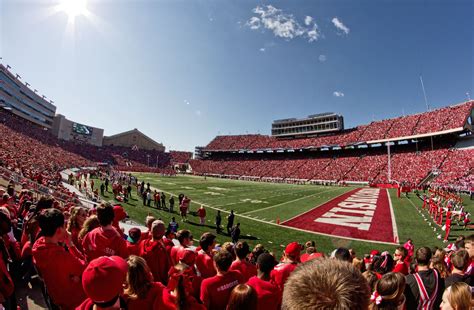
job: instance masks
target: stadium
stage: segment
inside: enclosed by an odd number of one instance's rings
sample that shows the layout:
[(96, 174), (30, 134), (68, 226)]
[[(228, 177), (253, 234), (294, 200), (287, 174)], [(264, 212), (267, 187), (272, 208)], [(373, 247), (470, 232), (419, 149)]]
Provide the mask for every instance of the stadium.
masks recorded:
[[(137, 128), (110, 135), (104, 118), (104, 128), (73, 120), (78, 116), (59, 114), (53, 101), (42, 95), (2, 60), (0, 67), (0, 250), (0, 304), (7, 309), (300, 309), (306, 300), (294, 306), (295, 288), (331, 278), (330, 273), (342, 270), (335, 278), (351, 275), (347, 282), (358, 280), (350, 298), (332, 295), (321, 287), (308, 291), (319, 297), (308, 302), (307, 309), (380, 309), (379, 304), (414, 309), (425, 304), (427, 310), (439, 307), (445, 286), (452, 281), (474, 285), (474, 227), (471, 221), (474, 205), (474, 100), (438, 103), (438, 107), (421, 112), (345, 127), (352, 110), (335, 112), (315, 111), (307, 117), (276, 119), (280, 115), (272, 110), (271, 134), (216, 135), (205, 145), (195, 146), (195, 152), (171, 150)], [(384, 295), (378, 285), (394, 276), (401, 287)], [(270, 6), (267, 12), (257, 6), (253, 12), (260, 15), (259, 24), (280, 11)], [(318, 281), (301, 280), (310, 273), (324, 273)], [(336, 18), (335, 27), (347, 35), (350, 31)], [(419, 278), (420, 274), (437, 279), (435, 286)], [(237, 289), (247, 290), (248, 300), (239, 299)], [(409, 281), (421, 290), (411, 297)], [(119, 121), (131, 127), (147, 124)], [(240, 132), (252, 130), (242, 121)], [(251, 18), (246, 27), (256, 27)], [(314, 21), (306, 18), (304, 23), (308, 26)], [(463, 279), (454, 281), (454, 274)]]

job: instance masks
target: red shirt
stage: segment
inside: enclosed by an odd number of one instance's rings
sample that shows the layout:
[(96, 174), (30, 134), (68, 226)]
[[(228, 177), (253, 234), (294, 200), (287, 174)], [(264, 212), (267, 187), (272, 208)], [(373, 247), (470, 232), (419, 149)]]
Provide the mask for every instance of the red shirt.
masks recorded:
[(300, 260), (302, 263), (312, 259), (317, 259), (315, 258), (323, 257), (323, 254), (321, 253), (315, 253), (307, 254), (309, 253), (305, 253), (301, 255)]
[(278, 287), (278, 286), (271, 282), (267, 281), (261, 279), (256, 276), (249, 278), (247, 284), (255, 290), (258, 298), (257, 305), (257, 310), (276, 310), (280, 309), (282, 298), (282, 293)]
[(178, 246), (173, 246), (169, 251), (170, 255), (171, 265), (174, 266), (179, 262), (178, 259), (178, 253), (180, 249), (185, 248), (181, 245), (176, 245)]
[(203, 280), (201, 286), (201, 300), (208, 310), (225, 310), (229, 299), (232, 289), (239, 284), (244, 283), (244, 280), (240, 272), (236, 271), (229, 271), (222, 275), (216, 275), (212, 277)]
[(151, 239), (147, 239), (140, 242), (140, 256), (144, 258), (150, 268), (153, 275), (155, 281), (160, 282), (166, 285), (168, 278), (168, 272), (170, 268), (170, 259), (167, 252), (162, 240), (158, 240), (154, 241)]
[(126, 242), (118, 232), (115, 228), (105, 229), (103, 227), (99, 227), (86, 234), (83, 241), (83, 246), (84, 252), (88, 260), (89, 261), (102, 256), (119, 256), (126, 259), (129, 256), (127, 247)]
[(296, 263), (280, 263), (272, 270), (271, 274), (271, 278), (274, 283), (282, 290), (287, 279), (291, 273), (292, 272), (296, 269), (297, 265)]
[(206, 217), (206, 210), (203, 208), (199, 208), (201, 209), (198, 209), (197, 213), (199, 217)]
[(57, 244), (46, 243), (44, 237), (40, 237), (35, 243), (32, 250), (34, 262), (44, 280), (45, 284), (54, 303), (63, 309), (73, 309), (79, 305), (86, 297), (82, 287), (81, 276), (86, 266), (86, 262), (73, 255), (71, 252), (67, 252), (63, 247)]
[[(195, 310), (206, 310), (206, 307), (198, 302), (195, 298), (187, 294), (186, 299), (186, 309)], [(177, 309), (177, 301), (175, 296), (173, 296), (169, 290), (165, 290), (163, 296), (164, 294), (164, 303), (165, 303), (167, 307), (174, 307), (170, 309)], [(169, 308), (164, 308), (167, 309)]]
[(173, 305), (170, 305), (165, 302), (164, 295), (164, 291), (168, 289), (158, 282), (154, 282), (148, 292), (146, 298), (142, 299), (133, 299), (126, 295), (124, 297), (126, 301), (128, 310), (139, 310), (168, 309), (173, 310), (177, 308)]
[(405, 262), (399, 262), (401, 263), (397, 263), (392, 271), (393, 272), (398, 272), (403, 274), (404, 275), (408, 275), (409, 271), (408, 266)]
[(132, 243), (128, 241), (126, 241), (127, 248), (129, 255), (133, 255), (140, 256), (140, 244), (138, 243)]
[(240, 272), (244, 278), (244, 281), (247, 281), (252, 277), (257, 275), (257, 270), (256, 266), (247, 261), (243, 261), (235, 260), (232, 264), (229, 270), (236, 270)]
[(198, 253), (197, 258), (196, 256), (195, 264), (200, 274), (203, 279), (215, 276), (217, 273), (215, 269), (213, 261), (213, 257), (208, 254), (202, 250), (201, 249)]

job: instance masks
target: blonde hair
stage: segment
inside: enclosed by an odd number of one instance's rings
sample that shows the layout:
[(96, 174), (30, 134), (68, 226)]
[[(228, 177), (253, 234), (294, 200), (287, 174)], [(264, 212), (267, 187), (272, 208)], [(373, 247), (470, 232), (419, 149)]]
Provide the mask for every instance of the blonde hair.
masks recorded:
[(447, 288), (448, 292), (447, 298), (452, 308), (456, 310), (466, 310), (471, 309), (471, 289), (469, 285), (463, 282), (455, 282), (451, 286)]
[(100, 226), (100, 223), (97, 216), (96, 215), (92, 215), (86, 219), (81, 230), (80, 231), (78, 237), (79, 239), (83, 239), (87, 233)]
[(67, 226), (67, 230), (68, 232), (72, 232), (73, 229), (80, 229), (82, 228), (79, 223), (78, 224), (77, 218), (81, 211), (86, 212), (87, 214), (87, 210), (83, 207), (73, 207), (70, 212), (70, 215)]
[(305, 309), (367, 309), (369, 304), (369, 299), (370, 295), (369, 286), (366, 280), (359, 271), (352, 265), (346, 262), (340, 260), (323, 258), (318, 258), (305, 263), (301, 265), (291, 274), (286, 283), (283, 295), (283, 300), (282, 309), (288, 310)]
[(135, 255), (131, 255), (127, 260), (128, 267), (128, 271), (126, 279), (126, 286), (125, 293), (132, 299), (145, 299), (149, 291), (152, 286), (153, 279), (152, 274), (145, 260), (141, 257)]

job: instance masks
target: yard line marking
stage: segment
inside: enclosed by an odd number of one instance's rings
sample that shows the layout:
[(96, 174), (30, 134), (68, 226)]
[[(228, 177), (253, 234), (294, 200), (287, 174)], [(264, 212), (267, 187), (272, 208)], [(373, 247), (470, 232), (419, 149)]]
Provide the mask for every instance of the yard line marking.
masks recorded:
[(393, 232), (393, 236), (397, 239), (394, 239), (399, 242), (399, 238), (397, 226), (395, 217), (394, 213), (391, 199), (390, 194), (388, 190), (389, 189), (386, 189), (387, 193), (387, 198), (388, 196), (390, 210), (392, 221)]
[(298, 198), (290, 201), (288, 201), (275, 205), (264, 208), (257, 209), (255, 210), (242, 213), (241, 215), (246, 215), (270, 209), (281, 206), (286, 204), (295, 202), (303, 199), (308, 198), (325, 193), (335, 191), (341, 188), (338, 187), (333, 189), (321, 192), (316, 193)]

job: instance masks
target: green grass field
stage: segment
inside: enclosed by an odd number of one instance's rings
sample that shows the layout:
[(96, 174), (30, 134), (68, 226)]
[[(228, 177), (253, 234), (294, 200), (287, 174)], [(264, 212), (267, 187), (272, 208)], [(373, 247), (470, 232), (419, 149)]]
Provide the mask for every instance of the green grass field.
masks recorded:
[[(386, 250), (393, 251), (395, 246), (356, 241), (320, 235), (296, 230), (277, 224), (277, 218), (282, 222), (322, 204), (356, 187), (327, 187), (323, 186), (278, 184), (196, 177), (192, 176), (162, 177), (155, 174), (148, 174), (141, 173), (135, 174), (140, 181), (149, 182), (152, 188), (166, 193), (168, 202), (171, 193), (176, 200), (174, 213), (143, 206), (141, 198), (137, 197), (134, 188), (132, 199), (127, 203), (122, 204), (132, 219), (139, 223), (143, 224), (146, 216), (150, 213), (168, 223), (174, 215), (182, 228), (190, 229), (197, 240), (202, 233), (209, 231), (216, 232), (214, 223), (217, 208), (222, 211), (222, 224), (225, 228), (227, 222), (226, 218), (231, 208), (236, 213), (235, 223), (241, 222), (242, 239), (247, 241), (252, 246), (259, 243), (278, 254), (288, 242), (295, 241), (302, 243), (312, 239), (316, 242), (318, 250), (328, 253), (338, 246), (353, 248), (360, 254), (367, 253), (372, 249)], [(423, 202), (412, 193), (409, 198), (397, 198), (395, 189), (390, 192), (400, 240), (403, 244), (407, 238), (412, 238), (416, 246), (443, 246), (442, 242), (435, 237), (439, 234), (445, 235), (437, 226), (437, 232), (433, 232), (434, 225), (430, 226), (417, 211)], [(199, 218), (192, 215), (188, 216), (189, 222), (184, 223), (179, 220), (177, 197), (181, 192), (192, 199), (190, 211), (195, 211), (204, 203), (207, 213), (206, 226), (199, 225)], [(458, 234), (468, 234), (472, 232), (460, 230), (453, 225), (451, 236), (455, 238)], [(226, 232), (218, 235), (218, 242), (231, 241)], [(468, 210), (474, 210), (474, 203), (465, 198)], [(112, 194), (110, 193), (103, 198), (112, 201)]]

